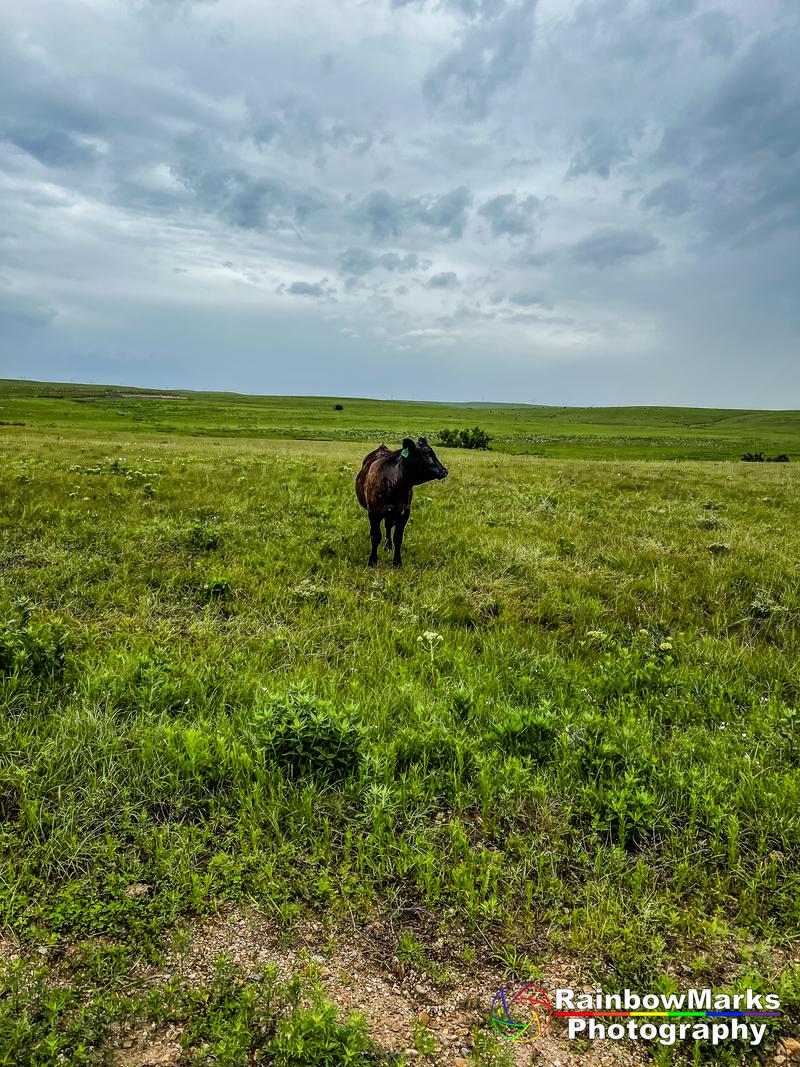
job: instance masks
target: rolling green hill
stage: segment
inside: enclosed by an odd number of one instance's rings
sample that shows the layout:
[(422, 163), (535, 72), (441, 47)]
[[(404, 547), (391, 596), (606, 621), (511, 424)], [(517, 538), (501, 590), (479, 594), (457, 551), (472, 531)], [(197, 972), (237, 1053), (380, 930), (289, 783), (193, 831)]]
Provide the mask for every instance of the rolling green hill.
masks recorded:
[(558, 457), (654, 459), (739, 459), (744, 452), (784, 453), (800, 459), (800, 411), (769, 411), (704, 408), (635, 407), (586, 408), (434, 403), (338, 397), (284, 397), (88, 385), (0, 380), (0, 425), (30, 428), (136, 432), (205, 436), (378, 442), (381, 438), (390, 443), (405, 435), (428, 434), (434, 441), (441, 428), (479, 425), (494, 436), (493, 448), (499, 451)]

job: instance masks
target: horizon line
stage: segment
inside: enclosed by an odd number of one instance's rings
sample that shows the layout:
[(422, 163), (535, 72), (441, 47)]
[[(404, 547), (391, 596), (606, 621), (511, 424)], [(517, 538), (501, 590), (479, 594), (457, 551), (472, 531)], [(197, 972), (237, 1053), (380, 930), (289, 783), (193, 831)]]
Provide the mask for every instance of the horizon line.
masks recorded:
[(364, 401), (374, 403), (426, 404), (434, 406), (492, 407), (570, 410), (648, 409), (653, 408), (672, 410), (729, 411), (748, 413), (775, 413), (800, 414), (800, 408), (758, 408), (696, 404), (625, 403), (613, 404), (565, 404), (526, 402), (499, 400), (430, 400), (412, 397), (366, 396), (320, 393), (257, 393), (243, 392), (233, 389), (206, 389), (179, 387), (136, 386), (127, 383), (63, 381), (43, 379), (2, 378), (0, 384), (8, 384), (74, 387), (92, 387), (100, 389), (129, 390), (141, 393), (168, 394), (206, 394), (269, 399), (300, 399)]

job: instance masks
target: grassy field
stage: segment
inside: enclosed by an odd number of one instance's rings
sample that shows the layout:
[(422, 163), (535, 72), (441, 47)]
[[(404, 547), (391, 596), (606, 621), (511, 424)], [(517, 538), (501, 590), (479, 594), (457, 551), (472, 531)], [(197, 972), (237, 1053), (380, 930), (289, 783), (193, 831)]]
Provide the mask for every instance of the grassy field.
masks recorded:
[(146, 391), (132, 388), (7, 381), (0, 380), (0, 424), (35, 428), (194, 435), (198, 436), (374, 442), (383, 438), (403, 438), (411, 428), (434, 439), (441, 429), (478, 425), (494, 436), (493, 450), (557, 458), (648, 459), (738, 459), (746, 452), (783, 453), (800, 460), (800, 411), (760, 411), (658, 407), (584, 408), (443, 404), (339, 398), (245, 396), (234, 394)]
[[(464, 409), (345, 400), (336, 414), (329, 401), (191, 397), (185, 401), (32, 399), (22, 387), (2, 393), (0, 431), (0, 927), (19, 952), (0, 989), (0, 1064), (103, 1063), (116, 1028), (135, 1018), (184, 1020), (187, 1063), (264, 1063), (369, 1063), (380, 1057), (356, 1022), (338, 1024), (325, 1005), (300, 1006), (295, 988), (275, 992), (224, 971), (209, 986), (141, 992), (135, 979), (143, 959), (156, 960), (178, 919), (210, 913), (227, 901), (250, 901), (288, 929), (311, 914), (337, 926), (393, 916), (402, 950), (446, 986), (448, 945), (468, 960), (489, 956), (510, 975), (538, 976), (553, 956), (576, 959), (585, 974), (609, 989), (714, 986), (778, 991), (790, 1011), (800, 1002), (797, 938), (800, 927), (800, 480), (796, 464), (604, 461), (551, 458), (601, 436), (664, 456), (718, 439), (721, 456), (754, 447), (797, 453), (797, 415), (718, 412), (553, 412), (484, 408), (465, 424), (545, 433), (550, 459), (504, 452), (441, 451), (451, 477), (417, 491), (401, 570), (367, 570), (368, 526), (352, 490), (361, 455), (382, 437), (464, 423)], [(320, 441), (275, 440), (301, 414)], [(721, 1063), (753, 1063), (752, 1050), (716, 1051)], [(681, 1049), (662, 1051), (659, 1064), (683, 1062)], [(472, 1062), (500, 1062), (477, 1047)], [(315, 1040), (340, 1051), (311, 1055)]]

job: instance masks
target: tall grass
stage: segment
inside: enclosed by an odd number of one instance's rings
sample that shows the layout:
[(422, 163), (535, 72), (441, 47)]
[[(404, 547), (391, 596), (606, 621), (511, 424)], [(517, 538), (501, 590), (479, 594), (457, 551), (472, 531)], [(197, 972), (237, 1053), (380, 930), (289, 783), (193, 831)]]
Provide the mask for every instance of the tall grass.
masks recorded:
[(176, 917), (245, 896), (286, 922), (308, 909), (363, 915), (411, 905), (501, 944), (531, 941), (549, 952), (581, 952), (611, 984), (653, 981), (686, 955), (709, 980), (723, 973), (724, 954), (789, 941), (800, 927), (800, 676), (799, 479), (792, 465), (587, 463), (453, 452), (448, 482), (419, 489), (407, 538), (406, 569), (367, 571), (368, 528), (353, 495), (353, 476), (364, 446), (27, 434), (14, 429), (0, 440), (0, 924), (37, 943), (101, 934), (147, 947)]

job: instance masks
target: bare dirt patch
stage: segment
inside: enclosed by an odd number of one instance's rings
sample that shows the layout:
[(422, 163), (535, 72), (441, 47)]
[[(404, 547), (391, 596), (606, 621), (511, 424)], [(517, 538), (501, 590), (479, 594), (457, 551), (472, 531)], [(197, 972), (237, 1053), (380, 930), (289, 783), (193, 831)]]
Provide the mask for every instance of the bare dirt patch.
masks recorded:
[[(152, 981), (164, 981), (175, 976), (192, 984), (210, 980), (217, 958), (222, 954), (248, 974), (273, 966), (283, 981), (297, 973), (315, 976), (344, 1013), (355, 1010), (365, 1013), (372, 1040), (388, 1051), (406, 1052), (410, 1063), (424, 1062), (415, 1049), (415, 1037), (422, 1028), (431, 1036), (437, 1047), (434, 1062), (452, 1067), (464, 1067), (469, 1062), (475, 1028), (487, 1029), (487, 1015), (494, 992), (508, 980), (496, 966), (448, 964), (448, 982), (437, 984), (418, 971), (404, 966), (395, 954), (399, 931), (396, 925), (376, 923), (352, 932), (329, 932), (321, 922), (307, 922), (285, 932), (255, 910), (241, 908), (220, 913), (205, 922), (182, 928), (181, 949), (170, 954), (158, 973), (147, 977)], [(562, 1067), (579, 1062), (587, 1067), (634, 1067), (653, 1062), (643, 1047), (615, 1042), (594, 1042), (587, 1050), (566, 1041), (565, 1033), (556, 1026), (544, 1037), (509, 1047), (519, 1067), (535, 1064), (544, 1067)], [(549, 989), (568, 986), (589, 991), (594, 988), (579, 974), (574, 961), (553, 958), (544, 970), (542, 986)], [(121, 1067), (145, 1067), (145, 1061), (120, 1061)]]
[(19, 954), (16, 944), (10, 939), (0, 935), (0, 962), (10, 962), (17, 958)]
[(129, 1034), (114, 1054), (114, 1067), (177, 1067), (181, 1061), (180, 1031), (175, 1028), (166, 1030), (154, 1028), (141, 1029)]

